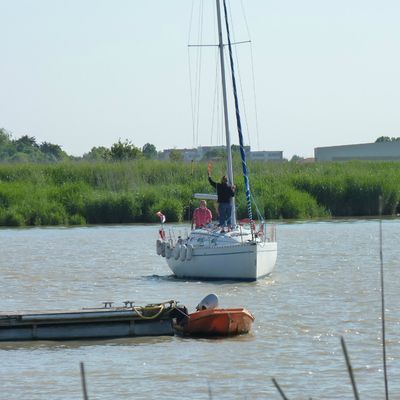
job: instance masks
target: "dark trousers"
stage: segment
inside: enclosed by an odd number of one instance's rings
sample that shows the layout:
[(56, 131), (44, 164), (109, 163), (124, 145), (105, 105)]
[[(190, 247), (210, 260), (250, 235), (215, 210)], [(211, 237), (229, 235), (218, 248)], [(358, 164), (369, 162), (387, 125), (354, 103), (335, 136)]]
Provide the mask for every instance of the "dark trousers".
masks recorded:
[(227, 226), (231, 226), (232, 222), (231, 213), (232, 215), (232, 204), (230, 203), (218, 203), (219, 220), (219, 224), (222, 228), (225, 224), (226, 222)]

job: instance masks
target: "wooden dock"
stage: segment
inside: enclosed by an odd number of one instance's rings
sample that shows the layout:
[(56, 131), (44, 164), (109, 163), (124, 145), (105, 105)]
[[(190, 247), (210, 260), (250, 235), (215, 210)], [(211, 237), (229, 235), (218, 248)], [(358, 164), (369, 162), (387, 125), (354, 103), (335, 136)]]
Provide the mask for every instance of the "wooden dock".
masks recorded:
[(174, 335), (173, 326), (177, 319), (183, 318), (187, 312), (185, 307), (179, 305), (174, 301), (144, 306), (136, 306), (128, 300), (123, 307), (113, 307), (111, 302), (105, 302), (103, 307), (97, 308), (85, 308), (78, 310), (59, 310), (0, 312), (0, 341), (49, 340), (63, 340), (96, 338), (97, 339), (142, 336), (151, 336)]

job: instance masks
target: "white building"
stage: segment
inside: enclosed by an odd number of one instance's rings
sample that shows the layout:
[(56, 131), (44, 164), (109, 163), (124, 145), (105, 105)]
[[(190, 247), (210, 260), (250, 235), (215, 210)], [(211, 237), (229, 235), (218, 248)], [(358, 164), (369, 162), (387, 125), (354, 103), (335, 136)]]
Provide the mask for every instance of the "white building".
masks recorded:
[[(159, 153), (159, 158), (162, 160), (169, 160), (169, 157), (172, 150), (176, 151), (182, 154), (184, 161), (199, 161), (204, 160), (208, 152), (210, 155), (214, 152), (217, 154), (223, 154), (226, 150), (226, 146), (200, 146), (196, 148), (186, 149), (166, 149)], [(249, 160), (260, 161), (276, 161), (280, 162), (283, 161), (283, 151), (251, 151), (250, 146), (244, 146), (246, 156)]]
[(269, 161), (282, 162), (283, 160), (283, 151), (251, 151), (250, 154), (250, 160), (255, 161)]
[(394, 142), (384, 142), (348, 145), (325, 147), (319, 147), (314, 149), (315, 161), (337, 161), (360, 160), (377, 160), (387, 161), (400, 160), (400, 142), (392, 141)]
[(196, 160), (199, 161), (203, 159), (207, 153), (214, 151), (219, 152), (225, 152), (226, 150), (226, 146), (222, 145), (218, 146), (201, 146), (197, 147), (196, 152), (197, 150), (197, 156)]
[(197, 149), (185, 149), (187, 148), (182, 149), (178, 149), (174, 148), (176, 149), (166, 149), (159, 153), (159, 159), (162, 160), (169, 160), (170, 158), (170, 153), (173, 151), (179, 152), (182, 156), (183, 157), (183, 161), (187, 161), (198, 160), (198, 154)]

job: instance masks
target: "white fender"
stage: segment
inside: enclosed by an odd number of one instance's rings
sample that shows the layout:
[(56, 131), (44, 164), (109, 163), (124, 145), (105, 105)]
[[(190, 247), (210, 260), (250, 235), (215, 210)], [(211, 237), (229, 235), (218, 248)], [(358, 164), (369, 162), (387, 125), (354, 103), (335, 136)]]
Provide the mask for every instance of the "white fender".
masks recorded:
[(175, 259), (178, 260), (180, 256), (180, 253), (181, 247), (180, 243), (177, 243), (174, 249), (173, 254)]
[(170, 243), (167, 243), (165, 247), (165, 256), (168, 260), (171, 257), (172, 253), (172, 249)]
[(158, 255), (161, 255), (162, 251), (162, 245), (163, 243), (161, 239), (157, 239), (156, 244), (156, 251)]
[(180, 259), (182, 262), (185, 261), (186, 257), (187, 250), (187, 246), (183, 244), (181, 247), (180, 252)]
[(186, 256), (186, 260), (191, 260), (193, 253), (193, 246), (192, 244), (188, 244), (187, 247)]

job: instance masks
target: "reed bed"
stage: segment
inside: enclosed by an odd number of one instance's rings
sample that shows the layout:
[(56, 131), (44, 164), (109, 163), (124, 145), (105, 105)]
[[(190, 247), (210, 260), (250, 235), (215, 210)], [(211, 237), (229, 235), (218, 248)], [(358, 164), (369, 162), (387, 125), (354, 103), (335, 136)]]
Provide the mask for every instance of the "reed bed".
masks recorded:
[[(192, 163), (166, 162), (149, 160), (110, 163), (68, 162), (53, 164), (0, 164), (0, 226), (71, 225), (115, 223), (156, 222), (155, 212), (161, 210), (170, 222), (188, 220), (197, 202), (191, 196), (196, 192), (212, 193), (212, 189), (207, 181), (207, 163)], [(344, 163), (305, 164), (285, 163), (249, 163), (250, 179), (255, 209), (265, 219), (301, 219), (362, 216), (375, 216), (379, 214), (379, 196), (383, 197), (383, 215), (395, 215), (399, 213), (400, 193), (400, 162), (375, 162), (355, 161)], [(246, 218), (247, 210), (239, 165), (234, 172), (236, 177), (238, 218)], [(224, 174), (224, 163), (214, 163), (212, 175), (216, 181)]]

